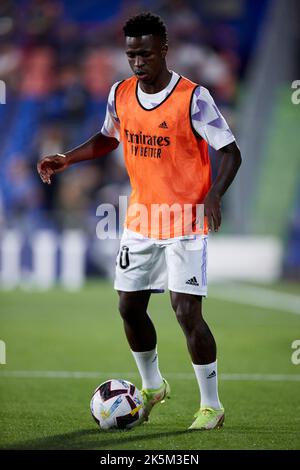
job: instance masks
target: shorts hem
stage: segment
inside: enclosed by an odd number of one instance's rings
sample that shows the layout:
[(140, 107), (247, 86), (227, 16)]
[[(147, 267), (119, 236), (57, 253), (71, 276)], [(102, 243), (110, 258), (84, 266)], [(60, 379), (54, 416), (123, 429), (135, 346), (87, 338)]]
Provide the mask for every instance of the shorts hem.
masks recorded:
[(172, 288), (169, 286), (168, 285), (168, 290), (174, 292), (183, 293), (192, 295), (196, 295), (204, 297), (207, 297), (207, 290), (197, 291), (193, 291), (190, 289), (182, 289)]
[(166, 289), (165, 287), (158, 287), (150, 286), (134, 288), (127, 288), (129, 287), (124, 288), (115, 284), (114, 285), (114, 290), (126, 292), (149, 291), (147, 290), (149, 290), (153, 293), (164, 293)]

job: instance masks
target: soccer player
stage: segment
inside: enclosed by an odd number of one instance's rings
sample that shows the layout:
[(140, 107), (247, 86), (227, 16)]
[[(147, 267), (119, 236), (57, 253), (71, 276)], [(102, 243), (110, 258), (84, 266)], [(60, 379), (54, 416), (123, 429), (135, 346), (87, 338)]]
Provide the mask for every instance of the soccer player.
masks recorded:
[[(168, 48), (166, 26), (160, 17), (148, 12), (130, 18), (123, 28), (126, 45), (126, 53), (133, 76), (113, 85), (109, 95), (105, 122), (100, 132), (78, 147), (65, 153), (45, 157), (38, 164), (38, 171), (43, 182), (50, 184), (52, 176), (78, 162), (95, 159), (112, 151), (122, 142), (124, 147), (124, 157), (132, 188), (131, 196), (117, 260), (115, 283), (119, 296), (119, 308), (124, 324), (125, 333), (142, 379), (142, 392), (146, 407), (145, 420), (153, 406), (170, 395), (170, 386), (161, 374), (158, 363), (156, 331), (147, 310), (151, 293), (163, 291), (167, 283), (173, 308), (186, 339), (200, 393), (200, 406), (189, 429), (194, 430), (208, 430), (222, 426), (224, 419), (224, 409), (218, 397), (216, 342), (202, 314), (202, 298), (207, 295), (206, 265), (207, 255), (207, 234), (209, 230), (218, 231), (221, 223), (221, 198), (232, 182), (241, 163), (241, 156), (233, 135), (207, 89), (168, 69), (166, 59)], [(212, 185), (208, 144), (220, 152), (221, 159), (216, 179)], [(191, 224), (184, 224), (179, 216), (178, 208), (192, 207)], [(197, 222), (197, 212), (195, 206), (204, 204), (205, 221), (201, 231)], [(148, 214), (158, 206), (161, 212), (154, 218)], [(168, 224), (160, 221), (166, 214), (170, 215)]]

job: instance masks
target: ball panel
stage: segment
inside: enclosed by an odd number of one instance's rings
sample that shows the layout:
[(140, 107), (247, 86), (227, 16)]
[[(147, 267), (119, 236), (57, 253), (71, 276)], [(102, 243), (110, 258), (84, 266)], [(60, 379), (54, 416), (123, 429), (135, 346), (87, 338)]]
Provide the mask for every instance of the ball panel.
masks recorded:
[(131, 410), (135, 410), (137, 408), (136, 404), (132, 398), (128, 395), (125, 396), (125, 397), (131, 408)]
[(125, 388), (121, 389), (119, 388), (113, 389), (113, 385), (112, 381), (108, 381), (101, 385), (100, 386), (98, 390), (103, 401), (109, 400), (110, 399), (121, 394), (125, 394), (129, 391)]
[(126, 414), (128, 415), (118, 416), (116, 418), (117, 427), (120, 429), (125, 429), (130, 427), (134, 427), (131, 425), (135, 424), (135, 422), (139, 420), (139, 415), (137, 412), (134, 416), (130, 413)]

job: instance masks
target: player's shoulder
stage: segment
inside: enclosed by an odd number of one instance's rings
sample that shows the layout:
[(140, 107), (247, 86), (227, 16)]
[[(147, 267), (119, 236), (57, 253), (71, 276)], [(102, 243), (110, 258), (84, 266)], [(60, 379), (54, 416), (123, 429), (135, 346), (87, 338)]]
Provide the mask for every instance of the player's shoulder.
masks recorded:
[(193, 111), (198, 112), (200, 108), (203, 115), (209, 113), (214, 112), (215, 114), (216, 106), (215, 101), (207, 88), (201, 85), (199, 85), (194, 91), (193, 93), (191, 106)]
[(185, 89), (191, 89), (193, 90), (197, 88), (200, 85), (188, 78), (183, 75), (181, 75), (177, 74), (179, 75), (179, 79), (177, 83), (178, 83)]
[(207, 88), (201, 85), (197, 85), (199, 86), (195, 87), (194, 94), (194, 98), (196, 99), (200, 99), (209, 103), (213, 102), (213, 100), (212, 96)]
[(110, 97), (114, 97), (116, 91), (119, 86), (123, 81), (124, 80), (121, 80), (116, 82), (111, 86), (109, 94)]
[(126, 85), (131, 85), (129, 84), (135, 85), (137, 80), (135, 76), (132, 76), (114, 83), (111, 88), (109, 96), (114, 99), (116, 95), (117, 91), (121, 91), (122, 89), (126, 88)]
[(113, 105), (114, 107), (116, 98), (116, 93), (121, 84), (125, 81), (123, 80), (121, 80), (116, 82), (111, 86), (108, 97), (108, 101), (109, 105)]
[(193, 89), (193, 99), (197, 99), (201, 97), (201, 99), (208, 102), (212, 102), (214, 100), (213, 99), (208, 89), (200, 84), (196, 82), (195, 82), (188, 78), (184, 76), (181, 76), (181, 80), (189, 87)]

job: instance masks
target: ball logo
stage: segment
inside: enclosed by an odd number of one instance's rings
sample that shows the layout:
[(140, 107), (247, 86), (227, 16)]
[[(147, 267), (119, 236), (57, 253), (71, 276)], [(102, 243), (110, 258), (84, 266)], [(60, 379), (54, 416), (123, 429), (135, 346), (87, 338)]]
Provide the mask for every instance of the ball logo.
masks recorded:
[(103, 410), (101, 411), (101, 415), (103, 418), (107, 418), (110, 417), (119, 406), (122, 402), (122, 397), (118, 397), (114, 402), (110, 408), (109, 410)]
[(101, 417), (104, 419), (108, 418), (110, 415), (110, 411), (108, 411), (102, 410), (100, 413)]
[(140, 405), (138, 406), (131, 411), (130, 413), (133, 417), (136, 413), (138, 413), (141, 408), (142, 410), (142, 405)]

